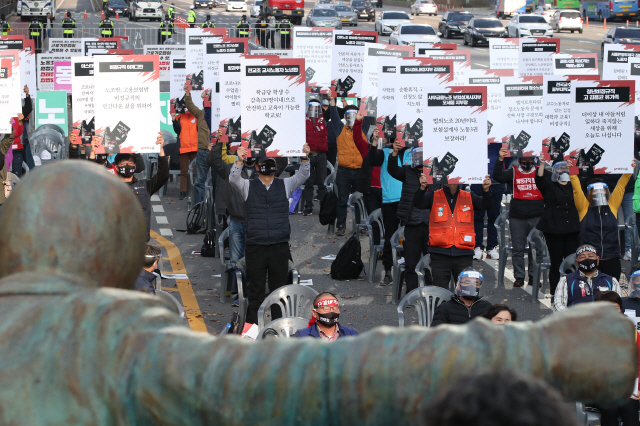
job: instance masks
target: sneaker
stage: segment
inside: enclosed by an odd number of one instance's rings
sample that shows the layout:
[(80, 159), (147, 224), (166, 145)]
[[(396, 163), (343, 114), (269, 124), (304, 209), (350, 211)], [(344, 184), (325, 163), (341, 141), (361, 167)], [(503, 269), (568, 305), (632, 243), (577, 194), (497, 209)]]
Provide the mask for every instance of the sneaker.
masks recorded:
[(186, 192), (180, 192), (179, 200), (184, 200), (186, 196)]
[(514, 287), (523, 287), (524, 285), (524, 280), (516, 280), (514, 283)]
[(473, 259), (476, 260), (482, 260), (483, 255), (483, 251), (480, 247), (476, 247), (475, 246)]
[(631, 250), (626, 250), (623, 259), (625, 261), (630, 261), (631, 259)]
[(240, 300), (236, 299), (232, 302), (231, 306), (234, 307), (239, 307), (239, 301)]
[(499, 253), (497, 249), (495, 248), (493, 248), (493, 249), (487, 252), (487, 258), (489, 259), (498, 260), (499, 258)]
[(308, 216), (312, 215), (312, 210), (306, 210), (303, 212), (303, 216)]
[(313, 201), (320, 201), (319, 198), (318, 194), (316, 193), (317, 194), (313, 197)]
[(380, 283), (381, 286), (386, 286), (392, 284), (392, 280), (391, 271), (385, 271), (385, 274), (383, 278)]
[(342, 226), (337, 228), (335, 234), (338, 236), (344, 236), (346, 233), (346, 226)]

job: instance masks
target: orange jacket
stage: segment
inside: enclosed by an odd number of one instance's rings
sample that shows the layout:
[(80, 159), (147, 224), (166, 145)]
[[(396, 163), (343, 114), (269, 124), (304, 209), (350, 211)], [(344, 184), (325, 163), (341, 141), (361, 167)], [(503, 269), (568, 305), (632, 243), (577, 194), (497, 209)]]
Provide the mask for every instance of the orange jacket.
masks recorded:
[[(341, 133), (338, 135), (337, 140), (338, 165), (344, 167), (352, 169), (358, 169), (362, 167), (363, 158), (354, 141), (353, 132), (351, 128), (344, 126)], [(363, 132), (363, 139), (366, 140), (366, 137)]]
[(197, 120), (195, 116), (188, 112), (179, 115), (179, 121), (181, 129), (179, 137), (180, 139), (180, 154), (191, 152), (194, 152), (198, 150), (198, 131)]
[(439, 189), (434, 194), (433, 205), (430, 212), (429, 234), (429, 245), (436, 247), (449, 248), (453, 246), (460, 249), (474, 249), (475, 245), (474, 212), (471, 194), (466, 191), (458, 190), (455, 208), (455, 212), (452, 214), (449, 204), (443, 189)]

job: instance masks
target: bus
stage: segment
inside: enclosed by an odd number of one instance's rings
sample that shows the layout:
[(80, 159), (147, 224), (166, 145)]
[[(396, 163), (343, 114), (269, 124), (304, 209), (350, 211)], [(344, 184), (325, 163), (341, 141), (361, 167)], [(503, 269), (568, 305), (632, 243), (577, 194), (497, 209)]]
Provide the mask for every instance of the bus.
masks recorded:
[(558, 9), (572, 9), (579, 10), (580, 8), (580, 0), (554, 0), (553, 5)]
[(611, 0), (607, 1), (586, 1), (582, 3), (581, 10), (582, 15), (586, 18), (603, 20), (604, 19), (619, 19), (624, 20), (638, 15), (638, 0)]

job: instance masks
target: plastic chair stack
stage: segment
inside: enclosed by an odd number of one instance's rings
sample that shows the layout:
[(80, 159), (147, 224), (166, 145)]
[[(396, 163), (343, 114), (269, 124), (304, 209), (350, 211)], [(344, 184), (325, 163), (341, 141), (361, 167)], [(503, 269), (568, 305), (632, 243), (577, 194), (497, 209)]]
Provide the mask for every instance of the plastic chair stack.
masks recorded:
[[(366, 228), (369, 236), (369, 243), (370, 255), (368, 269), (368, 281), (372, 284), (374, 277), (378, 259), (378, 254), (382, 253), (384, 245), (384, 227), (381, 209), (377, 209), (368, 216), (366, 224)], [(380, 233), (380, 243), (375, 245), (375, 241), (373, 227), (376, 222)], [(359, 233), (355, 235), (359, 240)]]
[(393, 276), (393, 285), (392, 304), (398, 304), (402, 287), (402, 279), (405, 269), (405, 263), (399, 264), (398, 262), (401, 256), (404, 252), (404, 247), (400, 243), (400, 239), (404, 239), (404, 226), (401, 226), (393, 235), (390, 242), (392, 250), (393, 266), (392, 274)]
[(366, 207), (365, 206), (362, 193), (356, 191), (352, 194), (350, 196), (348, 200), (347, 205), (352, 215), (352, 231), (354, 234), (359, 233), (361, 229), (366, 229), (366, 224), (365, 224), (367, 217)]
[(257, 340), (274, 337), (279, 338), (291, 338), (297, 331), (308, 327), (309, 319), (298, 317), (286, 317), (274, 320), (267, 324), (263, 330), (259, 334)]
[(309, 287), (295, 284), (281, 287), (266, 297), (258, 311), (258, 325), (260, 330), (263, 330), (268, 322), (267, 319), (271, 320), (271, 306), (275, 305), (279, 306), (282, 314), (282, 318), (297, 317), (301, 318), (310, 314), (312, 308), (313, 300), (319, 293)]
[[(544, 236), (542, 232), (535, 227), (529, 234), (527, 238), (529, 245), (532, 258), (533, 274), (534, 279), (532, 285), (532, 303), (539, 303), (539, 286), (541, 275), (545, 286), (548, 282), (548, 272), (551, 265), (550, 258)], [(542, 258), (538, 258), (537, 253), (539, 249), (542, 253)]]
[(507, 257), (512, 251), (511, 242), (507, 243), (507, 236), (509, 233), (509, 211), (505, 210), (495, 221), (495, 226), (497, 230), (499, 246), (498, 249), (499, 253), (498, 270), (498, 286), (504, 286), (504, 276), (506, 267)]
[(442, 303), (449, 300), (453, 294), (449, 290), (435, 286), (428, 286), (426, 287), (420, 287), (412, 291), (404, 297), (398, 306), (397, 311), (398, 313), (399, 327), (403, 328), (409, 324), (405, 324), (405, 310), (408, 305), (413, 305), (418, 314), (418, 324), (421, 326), (430, 327), (432, 322), (436, 307)]

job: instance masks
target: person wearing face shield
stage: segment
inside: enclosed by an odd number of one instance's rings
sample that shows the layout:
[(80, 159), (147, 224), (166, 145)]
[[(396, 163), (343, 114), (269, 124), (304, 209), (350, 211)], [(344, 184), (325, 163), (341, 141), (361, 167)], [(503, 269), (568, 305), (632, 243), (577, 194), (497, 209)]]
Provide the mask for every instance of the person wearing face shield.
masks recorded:
[(291, 256), (289, 246), (291, 229), (289, 221), (289, 196), (309, 179), (309, 146), (305, 143), (302, 150), (304, 155), (299, 171), (293, 176), (283, 179), (276, 179), (277, 164), (274, 158), (263, 157), (258, 159), (255, 165), (258, 175), (257, 179), (247, 180), (241, 177), (244, 161), (249, 155), (248, 148), (240, 147), (237, 151), (238, 159), (231, 169), (229, 179), (231, 186), (242, 195), (244, 201), (246, 234), (245, 259), (249, 278), (248, 291), (249, 306), (246, 321), (257, 325), (259, 307), (265, 299), (265, 287), (267, 275), (270, 291), (274, 291), (287, 283), (288, 273), (288, 261)]
[[(345, 125), (341, 121), (338, 110), (336, 106), (335, 98), (331, 98), (331, 124), (337, 137), (337, 148), (338, 162), (337, 173), (335, 182), (338, 192), (338, 199), (336, 209), (337, 222), (336, 223), (336, 235), (341, 236), (346, 235), (346, 227), (347, 205), (348, 199), (360, 179), (363, 158), (354, 138), (353, 130), (358, 112), (358, 108), (354, 105), (348, 106), (344, 113)], [(366, 141), (366, 137), (363, 133), (362, 139)], [(364, 151), (368, 150), (368, 146), (366, 146)]]
[(552, 171), (545, 170), (545, 163), (544, 154), (540, 153), (540, 164), (535, 176), (536, 185), (543, 197), (545, 206), (541, 217), (536, 227), (544, 234), (550, 257), (551, 266), (549, 271), (550, 293), (554, 295), (560, 276), (560, 266), (564, 258), (575, 252), (579, 244), (580, 228), (580, 222), (577, 209), (574, 200), (573, 188), (570, 184), (569, 164), (565, 161), (556, 162), (553, 166)]
[[(610, 192), (608, 185), (600, 178), (594, 178), (588, 181), (586, 197), (578, 176), (574, 175), (570, 177), (574, 193), (574, 201), (580, 218), (580, 243), (589, 244), (595, 247), (599, 259), (599, 270), (619, 280), (621, 272), (621, 257), (617, 215), (623, 200), (626, 186), (632, 174), (624, 174), (619, 178), (614, 190)], [(634, 158), (630, 167), (635, 168), (636, 162)]]
[(291, 337), (311, 337), (321, 339), (327, 341), (334, 341), (340, 338), (350, 336), (355, 336), (359, 333), (353, 328), (344, 326), (339, 323), (340, 310), (338, 298), (333, 293), (323, 292), (314, 298), (312, 312), (312, 317), (307, 328), (299, 330)]
[(314, 185), (317, 185), (317, 190), (318, 200), (322, 200), (327, 191), (324, 183), (327, 173), (328, 128), (321, 111), (321, 103), (316, 99), (310, 99), (307, 110), (306, 125), (306, 141), (310, 148), (309, 158), (310, 170), (310, 176), (305, 184), (305, 188), (303, 193), (304, 207), (304, 216), (311, 215), (313, 210), (313, 197)]
[(433, 327), (442, 324), (463, 324), (468, 322), (475, 318), (483, 315), (492, 307), (491, 303), (482, 299), (483, 293), (482, 289), (483, 281), (483, 275), (472, 268), (467, 268), (459, 273), (454, 293), (449, 300), (442, 303), (435, 309), (433, 319), (431, 325)]
[(622, 296), (621, 289), (617, 279), (603, 272), (600, 268), (601, 261), (594, 246), (587, 244), (582, 244), (576, 251), (576, 258), (575, 262), (578, 267), (576, 271), (561, 278), (557, 286), (554, 296), (554, 301), (553, 306), (556, 311), (561, 311), (566, 309), (571, 306), (582, 303), (589, 303), (594, 301), (594, 297), (600, 292), (607, 291), (614, 291)]
[(150, 179), (139, 179), (135, 176), (137, 159), (135, 154), (121, 153), (117, 154), (114, 160), (118, 176), (124, 183), (128, 184), (136, 197), (140, 203), (146, 222), (146, 241), (149, 241), (150, 237), (151, 207), (151, 196), (164, 186), (169, 177), (169, 159), (164, 152), (164, 139), (161, 132), (158, 132), (156, 144), (160, 146), (160, 151), (158, 157), (158, 172)]
[[(504, 159), (508, 152), (505, 148), (499, 151), (499, 157), (494, 166), (493, 175), (494, 180), (501, 183), (508, 183), (513, 185), (513, 196), (509, 210), (510, 232), (512, 243), (512, 260), (514, 271), (514, 287), (523, 287), (526, 275), (524, 257), (528, 234), (534, 229), (543, 213), (545, 204), (542, 195), (538, 189), (535, 180), (535, 158), (531, 157), (518, 158), (516, 165), (504, 171)], [(529, 254), (528, 276), (530, 285), (533, 279), (532, 256)], [(542, 257), (542, 251), (538, 249), (538, 256)]]
[(629, 279), (628, 290), (628, 297), (624, 297), (622, 300), (623, 308), (624, 313), (635, 313), (631, 316), (640, 317), (640, 267), (636, 266), (632, 272)]

